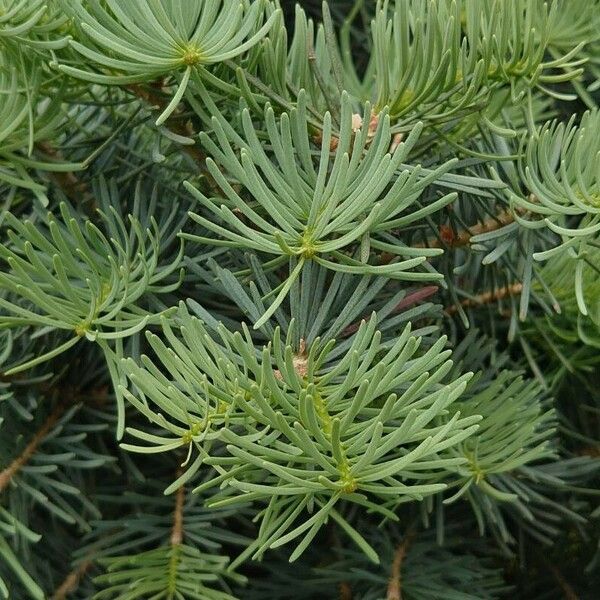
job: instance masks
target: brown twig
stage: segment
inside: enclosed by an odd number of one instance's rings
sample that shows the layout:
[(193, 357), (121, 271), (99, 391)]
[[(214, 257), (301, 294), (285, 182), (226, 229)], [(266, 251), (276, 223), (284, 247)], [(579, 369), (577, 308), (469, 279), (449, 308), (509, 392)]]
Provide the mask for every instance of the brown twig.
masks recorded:
[(183, 485), (177, 489), (176, 493), (174, 514), (173, 517), (173, 525), (171, 533), (170, 542), (173, 547), (181, 544), (183, 540), (183, 513), (185, 497), (185, 489)]
[(565, 600), (579, 600), (579, 597), (564, 576), (555, 565), (551, 564), (548, 560), (546, 562), (549, 568), (561, 589), (564, 595)]
[[(88, 191), (88, 187), (87, 183), (79, 179), (74, 172), (51, 172), (50, 176), (59, 186), (70, 199), (75, 200), (80, 199), (81, 195)], [(42, 152), (53, 159), (60, 162), (64, 161), (62, 154), (47, 141), (43, 141), (36, 144), (36, 147)]]
[[(409, 307), (423, 301), (432, 296), (439, 290), (438, 286), (430, 285), (419, 289), (409, 294), (400, 301), (392, 310), (390, 314), (396, 314)], [(342, 333), (342, 337), (348, 336), (357, 331), (360, 326), (360, 322), (369, 320), (370, 315), (362, 317), (361, 321), (351, 324), (344, 329)]]
[(14, 476), (18, 473), (21, 468), (27, 464), (47, 435), (65, 411), (67, 404), (61, 401), (49, 415), (18, 457), (13, 460), (0, 474), (0, 494), (7, 487)]
[(352, 590), (350, 585), (346, 582), (342, 582), (339, 586), (339, 600), (352, 600)]
[[(52, 386), (46, 381), (42, 381), (35, 386), (39, 393), (50, 399), (58, 397), (62, 400), (55, 407), (18, 457), (0, 473), (0, 493), (4, 490), (19, 470), (26, 465), (57, 421), (69, 407), (79, 403), (83, 403), (95, 407), (102, 407), (110, 395), (108, 387), (105, 385), (84, 389), (69, 385), (61, 386)], [(13, 379), (0, 374), (0, 380), (13, 382), (18, 381), (20, 374)]]
[[(147, 86), (143, 86), (139, 84), (133, 84), (126, 86), (126, 89), (142, 100), (161, 111), (165, 109), (169, 101), (159, 93), (161, 82), (157, 82), (155, 85)], [(174, 133), (183, 137), (195, 138), (196, 134), (193, 130), (190, 122), (182, 117), (180, 111), (175, 110), (168, 119), (169, 127)], [(186, 145), (181, 148), (200, 166), (204, 169), (206, 156), (195, 143), (194, 145)]]
[(391, 576), (388, 584), (386, 600), (402, 600), (401, 577), (401, 571), (402, 565), (407, 553), (408, 548), (414, 536), (414, 532), (410, 531), (406, 535), (404, 539), (395, 551), (391, 569)]
[[(67, 404), (71, 404), (84, 403), (89, 406), (98, 407), (103, 407), (111, 395), (108, 385), (102, 385), (81, 389), (80, 387), (72, 385), (54, 385), (46, 380), (42, 380), (31, 384), (27, 383), (28, 388), (32, 388), (41, 394), (48, 397), (59, 397)], [(17, 386), (25, 377), (22, 372), (17, 373), (10, 375), (0, 372), (0, 382), (10, 383)]]
[[(73, 172), (62, 172), (48, 172), (51, 179), (63, 192), (70, 200), (85, 208), (88, 216), (93, 215), (97, 206), (97, 202), (91, 193), (87, 182), (82, 180)], [(47, 141), (41, 141), (36, 144), (37, 148), (46, 155), (58, 162), (64, 162), (64, 159), (60, 151)]]
[(92, 565), (92, 560), (84, 560), (72, 571), (68, 574), (59, 587), (55, 591), (51, 597), (54, 600), (65, 600), (68, 595), (76, 590), (82, 578)]
[(497, 230), (513, 222), (514, 220), (514, 215), (512, 211), (506, 210), (493, 217), (469, 227), (457, 233), (455, 233), (451, 227), (444, 225), (440, 226), (440, 238), (429, 239), (425, 244), (417, 244), (416, 247), (425, 247), (438, 248), (446, 246), (455, 247), (462, 247), (468, 245), (474, 236)]
[[(496, 230), (513, 222), (514, 220), (514, 215), (512, 211), (506, 210), (493, 217), (469, 227), (457, 233), (450, 227), (446, 225), (440, 226), (438, 237), (430, 238), (424, 242), (414, 244), (411, 248), (443, 248), (447, 247), (454, 248), (467, 246), (470, 242), (472, 237), (478, 235)], [(380, 262), (386, 264), (392, 261), (397, 255), (385, 252), (380, 255)]]
[(452, 305), (445, 309), (446, 314), (451, 315), (458, 311), (459, 307), (475, 307), (488, 304), (508, 297), (519, 295), (523, 288), (523, 283), (517, 282), (510, 285), (491, 291), (480, 294), (472, 298), (468, 298), (461, 301), (460, 303)]
[(578, 454), (582, 456), (589, 456), (595, 458), (600, 458), (600, 445), (589, 445), (579, 450)]
[[(177, 581), (177, 572), (179, 567), (183, 536), (183, 513), (185, 497), (185, 489), (183, 485), (176, 492), (174, 513), (173, 514), (173, 524), (170, 539), (171, 548), (169, 564), (169, 585), (168, 587), (169, 597), (174, 597), (176, 591)], [(181, 467), (177, 471), (177, 477), (181, 476), (182, 472)]]

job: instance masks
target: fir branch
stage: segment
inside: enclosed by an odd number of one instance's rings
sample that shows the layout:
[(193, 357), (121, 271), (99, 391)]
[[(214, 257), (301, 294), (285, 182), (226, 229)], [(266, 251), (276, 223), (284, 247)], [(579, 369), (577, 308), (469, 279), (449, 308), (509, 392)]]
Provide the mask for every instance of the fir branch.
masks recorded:
[[(415, 354), (422, 340), (410, 336), (410, 326), (387, 348), (381, 345), (381, 333), (375, 331), (376, 318), (362, 324), (342, 359), (327, 363), (335, 343), (311, 344), (300, 374), (294, 364), (290, 334), (284, 341), (277, 329), (268, 345), (255, 349), (246, 326), (242, 335), (228, 331), (223, 325), (218, 328), (219, 343), (212, 341), (203, 324), (181, 308), (179, 338), (167, 320), (163, 321), (165, 341), (153, 334), (146, 336), (156, 356), (173, 379), (156, 376), (162, 370), (145, 356), (141, 366), (129, 358), (122, 366), (137, 393), (125, 392), (126, 398), (167, 434), (159, 437), (131, 427), (128, 432), (145, 444), (123, 444), (124, 449), (141, 453), (165, 452), (184, 447), (197, 448), (202, 458), (213, 447), (226, 449), (229, 455), (223, 463), (219, 453), (202, 459), (216, 468), (215, 477), (196, 487), (196, 493), (229, 482), (212, 502), (245, 503), (247, 494), (270, 505), (261, 528), (264, 532), (233, 564), (237, 564), (254, 553), (255, 557), (304, 535), (290, 559), (299, 557), (329, 517), (335, 520), (373, 561), (378, 560), (370, 547), (334, 507), (343, 500), (359, 503), (391, 517), (389, 510), (369, 499), (409, 494), (428, 495), (446, 488), (437, 477), (422, 476), (419, 463), (424, 460), (433, 470), (446, 470), (466, 461), (454, 456), (448, 464), (436, 457), (449, 438), (456, 444), (474, 433), (479, 417), (473, 414), (464, 421), (457, 412), (443, 425), (433, 421), (435, 414), (441, 415), (461, 395), (471, 374), (467, 374), (438, 389), (435, 384), (448, 368), (444, 337), (423, 353)], [(276, 437), (273, 445), (257, 443), (266, 424), (285, 442), (286, 452), (282, 452)], [(309, 500), (320, 510), (293, 528)], [(414, 383), (405, 393), (393, 394), (400, 382), (409, 377)], [(190, 468), (190, 476), (201, 466), (198, 458)], [(248, 461), (251, 466), (238, 471), (238, 467)], [(279, 528), (279, 520), (286, 520), (286, 528)]]
[[(358, 275), (380, 275), (405, 281), (430, 281), (442, 278), (427, 263), (427, 258), (441, 254), (441, 249), (408, 247), (399, 242), (390, 244), (384, 234), (419, 220), (452, 202), (457, 194), (450, 193), (417, 210), (416, 203), (429, 184), (449, 170), (454, 162), (449, 161), (424, 175), (419, 169), (398, 171), (420, 136), (422, 125), (415, 126), (408, 137), (390, 154), (389, 149), (392, 136), (389, 115), (381, 116), (371, 144), (367, 125), (356, 131), (350, 96), (344, 92), (341, 99), (340, 133), (333, 157), (329, 152), (332, 130), (332, 114), (325, 114), (323, 140), (317, 168), (310, 147), (312, 137), (306, 115), (306, 94), (300, 93), (297, 107), (277, 120), (273, 108), (267, 107), (264, 116), (275, 156), (270, 155), (258, 138), (249, 109), (243, 109), (241, 118), (245, 139), (241, 138), (225, 117), (214, 105), (210, 107), (213, 113), (212, 125), (218, 144), (205, 133), (200, 134), (203, 145), (217, 160), (207, 159), (208, 168), (226, 197), (209, 198), (186, 181), (186, 187), (201, 205), (216, 217), (209, 219), (201, 214), (189, 213), (193, 220), (214, 234), (214, 238), (185, 233), (184, 238), (211, 245), (252, 250), (275, 257), (289, 263), (289, 275), (276, 290), (277, 296), (253, 327), (259, 328), (273, 315), (311, 261), (333, 271)], [(366, 238), (371, 248), (390, 252), (397, 258), (386, 265), (369, 263), (369, 256), (357, 251)], [(221, 170), (231, 173), (252, 196), (252, 200), (231, 185)], [(294, 148), (287, 157), (282, 154), (284, 148)], [(370, 116), (370, 107), (366, 105), (363, 113)], [(242, 213), (249, 224), (240, 218)]]
[[(76, 78), (106, 85), (124, 85), (155, 81), (158, 77), (175, 76), (177, 89), (156, 120), (157, 126), (165, 122), (177, 107), (194, 76), (203, 76), (212, 81), (219, 80), (205, 71), (205, 67), (245, 54), (264, 37), (279, 18), (279, 10), (266, 15), (264, 2), (238, 3), (234, 0), (177, 4), (150, 4), (143, 0), (134, 0), (120, 7), (95, 5), (89, 6), (79, 0), (63, 5), (80, 27), (77, 40), (71, 40), (72, 48), (101, 69), (105, 69), (108, 73), (96, 73), (67, 64), (58, 65), (62, 71)], [(124, 41), (115, 45), (114, 40), (119, 38)]]

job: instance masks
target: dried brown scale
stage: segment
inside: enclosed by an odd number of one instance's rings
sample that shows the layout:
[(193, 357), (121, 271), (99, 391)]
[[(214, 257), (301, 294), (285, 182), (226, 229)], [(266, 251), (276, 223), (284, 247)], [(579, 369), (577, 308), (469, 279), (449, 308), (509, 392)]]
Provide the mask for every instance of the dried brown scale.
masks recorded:
[[(369, 121), (367, 140), (370, 141), (374, 136), (378, 126), (379, 120), (379, 115), (373, 113)], [(354, 134), (362, 128), (363, 124), (363, 117), (357, 113), (353, 113), (352, 118), (352, 130)], [(393, 153), (401, 142), (403, 138), (403, 133), (398, 133), (393, 136), (390, 146), (389, 152)], [(322, 131), (317, 131), (312, 137), (313, 141), (316, 145), (321, 146), (323, 142)], [(337, 149), (340, 139), (332, 135), (330, 141), (329, 148), (332, 153)]]
[[(304, 339), (300, 339), (299, 352), (295, 354), (292, 360), (294, 369), (299, 378), (304, 379), (308, 372), (308, 357), (306, 351), (306, 343)], [(275, 370), (274, 374), (276, 378), (281, 381), (283, 380), (283, 376), (279, 370)]]
[(396, 133), (392, 138), (392, 140), (389, 151), (391, 153), (395, 152), (395, 151), (402, 142), (404, 138), (404, 134), (402, 133)]

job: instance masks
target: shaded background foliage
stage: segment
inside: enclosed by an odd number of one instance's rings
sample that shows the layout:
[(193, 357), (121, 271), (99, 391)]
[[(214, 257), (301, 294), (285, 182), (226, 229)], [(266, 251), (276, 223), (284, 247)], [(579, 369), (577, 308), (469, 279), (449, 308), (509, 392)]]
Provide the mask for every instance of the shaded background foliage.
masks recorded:
[[(600, 4), (588, 0), (424, 1), (240, 2), (117, 1), (0, 0), (0, 579), (0, 595), (11, 598), (330, 598), (353, 599), (595, 598), (600, 587), (599, 466), (600, 224)], [(205, 54), (193, 31), (214, 37)], [(361, 175), (344, 189), (341, 180)]]

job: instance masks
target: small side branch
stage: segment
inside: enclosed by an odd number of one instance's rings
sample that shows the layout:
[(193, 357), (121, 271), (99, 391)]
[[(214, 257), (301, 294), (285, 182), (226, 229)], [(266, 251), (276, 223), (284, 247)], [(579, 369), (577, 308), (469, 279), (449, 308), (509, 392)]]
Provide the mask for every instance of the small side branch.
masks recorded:
[[(171, 531), (170, 542), (171, 547), (169, 564), (168, 585), (168, 597), (173, 599), (177, 590), (178, 578), (178, 571), (180, 560), (181, 547), (183, 539), (183, 513), (185, 497), (184, 485), (182, 485), (176, 492), (174, 513), (173, 514), (173, 526)], [(181, 476), (181, 469), (178, 469), (177, 476)]]
[(457, 247), (463, 247), (469, 244), (472, 237), (485, 233), (498, 230), (514, 221), (514, 216), (512, 211), (506, 210), (491, 218), (485, 220), (461, 231), (456, 233), (448, 226), (443, 225), (440, 229), (440, 238), (429, 239), (425, 244), (417, 244), (416, 247), (422, 247), (443, 248), (444, 246)]
[(185, 490), (183, 484), (176, 492), (174, 515), (173, 516), (173, 525), (170, 540), (171, 546), (176, 546), (181, 544), (183, 540), (183, 513), (185, 497)]
[[(467, 246), (470, 242), (472, 237), (499, 229), (513, 222), (515, 217), (512, 212), (507, 210), (500, 213), (494, 217), (455, 233), (452, 228), (444, 224), (440, 228), (438, 237), (430, 238), (424, 242), (414, 244), (411, 248), (455, 248)], [(387, 264), (396, 258), (396, 255), (387, 252), (383, 252), (380, 257), (381, 264)]]
[(27, 464), (47, 435), (56, 423), (65, 410), (66, 404), (62, 403), (57, 405), (44, 422), (18, 457), (13, 460), (0, 474), (0, 494), (7, 487), (15, 475), (19, 472), (21, 468)]
[[(158, 87), (149, 85), (145, 86), (138, 84), (127, 85), (126, 88), (140, 99), (161, 111), (165, 109), (168, 103), (167, 99), (162, 96)], [(196, 133), (192, 129), (189, 123), (184, 123), (179, 114), (175, 111), (168, 119), (169, 126), (174, 133), (183, 137), (196, 137)], [(204, 168), (206, 156), (196, 144), (182, 146), (182, 148), (200, 167)]]
[(577, 452), (582, 456), (589, 456), (593, 458), (600, 458), (600, 445), (588, 445), (581, 449)]
[(549, 568), (557, 582), (564, 596), (565, 600), (579, 600), (579, 597), (566, 579), (556, 566), (547, 562)]
[(517, 282), (508, 286), (488, 292), (480, 294), (472, 298), (468, 298), (457, 304), (452, 305), (445, 309), (446, 314), (451, 315), (457, 312), (460, 306), (465, 307), (475, 307), (484, 305), (504, 299), (504, 298), (518, 295), (522, 292), (523, 284), (519, 282)]
[(391, 570), (391, 575), (387, 590), (386, 600), (402, 600), (402, 588), (401, 569), (408, 550), (408, 548), (414, 536), (414, 532), (408, 532), (401, 544), (397, 548), (394, 554)]
[(68, 574), (60, 586), (55, 591), (51, 597), (54, 600), (65, 600), (67, 596), (76, 590), (82, 578), (92, 565), (92, 560), (84, 560), (72, 571)]
[[(84, 208), (89, 216), (93, 215), (97, 207), (97, 203), (90, 191), (88, 183), (79, 178), (73, 171), (66, 172), (59, 171), (48, 173), (50, 178), (63, 192), (71, 201)], [(48, 142), (42, 141), (37, 144), (37, 148), (42, 152), (57, 162), (63, 162), (64, 159), (60, 151)]]
[(352, 590), (350, 585), (346, 582), (342, 582), (339, 587), (339, 600), (352, 600)]
[[(391, 315), (397, 314), (417, 304), (426, 300), (437, 293), (439, 289), (439, 287), (435, 285), (429, 285), (408, 294), (394, 307), (390, 314)], [(362, 320), (369, 321), (371, 315), (365, 315), (361, 321), (348, 325), (342, 332), (342, 338), (355, 333), (359, 328)]]

